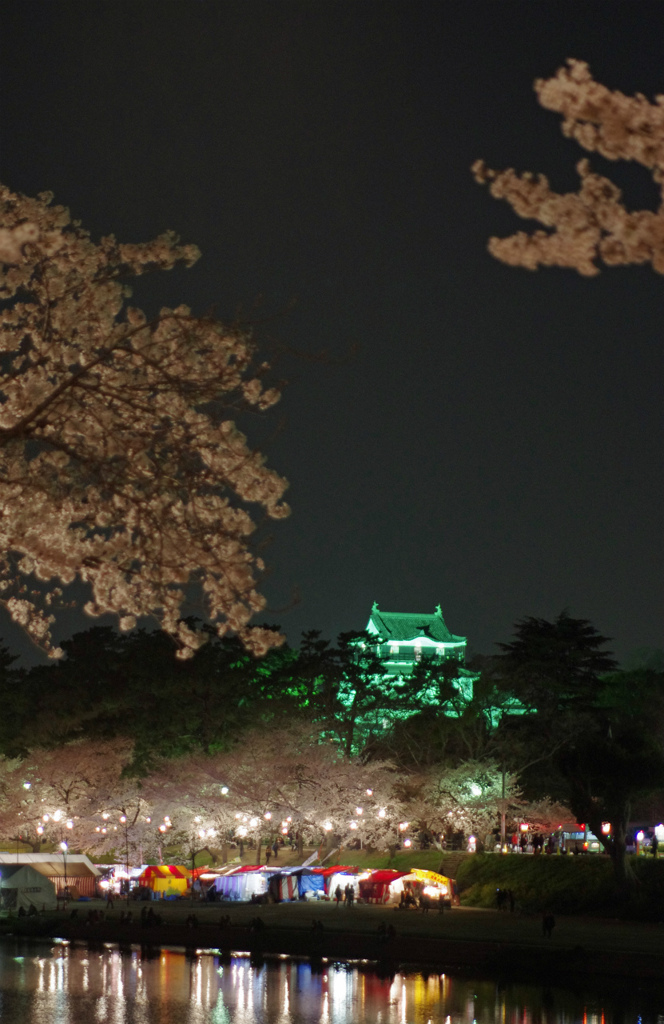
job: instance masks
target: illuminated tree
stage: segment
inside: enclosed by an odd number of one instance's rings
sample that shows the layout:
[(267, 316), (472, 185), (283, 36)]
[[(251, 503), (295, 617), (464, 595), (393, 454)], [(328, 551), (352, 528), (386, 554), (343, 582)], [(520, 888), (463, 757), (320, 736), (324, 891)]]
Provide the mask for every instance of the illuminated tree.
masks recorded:
[[(105, 742), (77, 741), (54, 749), (34, 748), (22, 759), (3, 760), (0, 764), (3, 800), (0, 812), (0, 835), (7, 839), (15, 839), (19, 836), (38, 850), (41, 843), (59, 843), (64, 841), (76, 849), (110, 848), (116, 845), (117, 836), (106, 844), (99, 832), (95, 832), (104, 803), (117, 798), (127, 787), (121, 773), (132, 757), (131, 743), (123, 740)], [(110, 832), (117, 832), (115, 819), (110, 825)]]
[[(512, 168), (498, 173), (479, 161), (472, 167), (478, 183), (488, 183), (493, 197), (507, 200), (519, 217), (540, 222), (546, 228), (530, 235), (521, 231), (505, 239), (491, 238), (488, 250), (502, 262), (535, 270), (539, 265), (569, 267), (588, 277), (598, 274), (597, 260), (611, 266), (649, 263), (656, 272), (664, 274), (664, 201), (656, 211), (645, 210), (629, 211), (623, 203), (620, 189), (609, 179), (592, 171), (586, 158), (576, 165), (581, 181), (578, 192), (559, 194), (552, 190), (545, 175), (517, 174)], [(535, 81), (535, 90), (542, 105), (563, 115), (562, 134), (576, 140), (583, 148), (611, 160), (635, 161), (649, 170), (664, 199), (664, 101), (659, 95), (652, 104), (642, 95), (629, 97), (595, 82), (586, 63), (571, 59), (552, 79)]]
[(486, 835), (494, 831), (500, 822), (501, 814), (517, 810), (521, 795), (515, 776), (508, 774), (504, 780), (501, 768), (494, 762), (465, 761), (454, 767), (436, 770), (430, 773), (423, 795), (425, 805), (436, 810), (440, 830), (444, 832), (453, 831), (463, 832), (467, 836), (472, 833), (483, 842)]
[(143, 784), (134, 778), (126, 778), (122, 771), (129, 763), (130, 749), (126, 749), (122, 767), (118, 762), (115, 771), (111, 771), (96, 787), (90, 811), (76, 823), (78, 844), (88, 852), (99, 854), (113, 853), (118, 861), (125, 862), (127, 866), (136, 862), (143, 864), (147, 856), (153, 856), (160, 851), (160, 835), (157, 824), (154, 820), (154, 807)]
[(246, 734), (235, 750), (210, 756), (196, 755), (168, 763), (163, 773), (144, 783), (149, 792), (159, 778), (153, 797), (160, 820), (168, 816), (174, 836), (199, 836), (203, 846), (218, 846), (229, 840), (257, 843), (257, 861), (263, 844), (281, 833), (294, 835), (300, 855), (305, 844), (319, 846), (333, 839), (340, 844), (356, 840), (385, 848), (400, 809), (393, 795), (393, 775), (388, 766), (377, 762), (365, 764), (358, 759), (348, 758), (329, 742), (323, 742), (308, 725), (295, 723), (287, 728), (262, 729)]
[(528, 832), (544, 835), (548, 835), (558, 830), (562, 824), (574, 822), (574, 814), (566, 805), (545, 797), (531, 802), (523, 801), (517, 807), (518, 816), (523, 822), (528, 823)]
[(255, 525), (246, 506), (253, 504), (273, 519), (286, 516), (285, 481), (265, 466), (263, 455), (252, 449), (233, 421), (240, 411), (269, 409), (279, 398), (278, 391), (263, 385), (267, 364), (255, 364), (255, 345), (246, 330), (224, 326), (212, 317), (196, 317), (184, 306), (163, 309), (152, 320), (127, 303), (126, 278), (196, 262), (199, 252), (168, 233), (147, 244), (119, 244), (112, 235), (95, 244), (64, 207), (52, 206), (49, 193), (30, 199), (0, 187), (0, 504), (0, 596), (9, 613), (52, 657), (60, 654), (51, 641), (52, 609), (64, 586), (78, 579), (90, 587), (89, 614), (115, 613), (122, 629), (131, 629), (139, 616), (151, 615), (178, 641), (180, 656), (187, 657), (204, 639), (181, 620), (181, 605), (196, 593), (220, 636), (232, 629), (257, 654), (276, 642), (274, 632), (248, 626), (252, 615), (265, 606), (256, 584), (264, 564), (249, 546)]

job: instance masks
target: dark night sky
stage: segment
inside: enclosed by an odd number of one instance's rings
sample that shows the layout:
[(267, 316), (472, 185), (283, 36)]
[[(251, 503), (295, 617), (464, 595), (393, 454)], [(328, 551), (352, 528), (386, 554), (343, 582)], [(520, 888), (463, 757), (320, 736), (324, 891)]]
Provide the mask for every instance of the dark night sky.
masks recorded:
[[(196, 268), (141, 282), (135, 293), (138, 304), (187, 302), (200, 312), (215, 304), (221, 316), (256, 311), (266, 346), (329, 354), (327, 362), (282, 356), (276, 370), (290, 382), (265, 439), (271, 464), (291, 480), (292, 519), (275, 526), (267, 588), (271, 613), (295, 644), (302, 629), (319, 627), (327, 635), (365, 626), (373, 599), (387, 610), (428, 611), (439, 601), (451, 630), (468, 636), (472, 650), (489, 652), (522, 615), (555, 616), (564, 606), (611, 637), (620, 656), (641, 646), (662, 647), (662, 372), (664, 280), (643, 267), (611, 270), (590, 281), (565, 270), (528, 273), (499, 265), (486, 253), (486, 238), (522, 227), (509, 210), (473, 183), (468, 167), (479, 156), (492, 166), (545, 171), (557, 189), (575, 188), (579, 148), (561, 136), (558, 117), (537, 106), (532, 80), (551, 74), (570, 56), (588, 60), (597, 80), (627, 92), (664, 93), (664, 4), (598, 2), (284, 2), (74, 3), (9, 1), (2, 12), (0, 179), (27, 195), (49, 188), (96, 236), (113, 231), (123, 241), (147, 240), (169, 227), (204, 250)], [(608, 168), (634, 206), (655, 203), (655, 190), (645, 170), (615, 165)], [(284, 612), (297, 588), (300, 602)]]

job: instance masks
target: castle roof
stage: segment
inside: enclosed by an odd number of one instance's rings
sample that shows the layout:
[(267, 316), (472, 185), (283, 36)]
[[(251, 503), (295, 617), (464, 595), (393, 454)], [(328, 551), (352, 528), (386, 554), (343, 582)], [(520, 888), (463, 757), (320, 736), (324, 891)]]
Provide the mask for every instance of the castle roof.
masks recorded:
[(467, 638), (452, 634), (446, 625), (439, 604), (433, 614), (423, 613), (402, 613), (381, 611), (374, 601), (371, 613), (369, 627), (373, 626), (377, 633), (383, 641), (409, 641), (422, 636), (438, 642), (455, 643), (465, 643)]

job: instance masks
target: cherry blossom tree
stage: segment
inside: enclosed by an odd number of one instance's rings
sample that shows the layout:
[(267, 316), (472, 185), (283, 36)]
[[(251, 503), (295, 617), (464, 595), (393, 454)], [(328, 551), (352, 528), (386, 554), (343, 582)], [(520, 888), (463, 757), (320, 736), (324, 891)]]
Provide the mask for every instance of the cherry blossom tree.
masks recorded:
[(506, 775), (503, 788), (503, 772), (495, 762), (465, 761), (453, 767), (431, 771), (423, 790), (422, 799), (429, 814), (435, 809), (439, 826), (442, 832), (459, 831), (468, 835), (473, 833), (482, 840), (497, 827), (502, 813), (516, 812), (521, 803), (519, 790), (515, 776)]
[(657, 210), (628, 210), (622, 201), (621, 190), (608, 178), (592, 171), (587, 158), (577, 164), (581, 188), (576, 192), (560, 194), (552, 190), (545, 175), (521, 174), (512, 169), (499, 172), (488, 168), (482, 160), (476, 162), (472, 169), (478, 182), (488, 184), (493, 197), (505, 199), (520, 217), (541, 222), (545, 229), (529, 234), (521, 231), (505, 239), (490, 238), (489, 251), (504, 263), (533, 270), (541, 265), (573, 268), (586, 277), (599, 274), (598, 261), (610, 266), (649, 263), (656, 272), (664, 274), (664, 96), (656, 96), (653, 104), (640, 94), (630, 98), (593, 80), (587, 63), (570, 59), (551, 79), (535, 81), (535, 90), (542, 106), (563, 115), (562, 134), (576, 140), (582, 148), (611, 160), (635, 161), (650, 171), (663, 199)]
[(558, 802), (545, 797), (531, 802), (523, 802), (520, 807), (519, 813), (522, 821), (527, 823), (529, 832), (546, 835), (557, 830), (562, 824), (575, 821), (575, 817), (572, 811), (566, 806)]
[(289, 727), (262, 729), (245, 735), (241, 744), (227, 753), (193, 756), (170, 762), (155, 796), (156, 814), (171, 824), (174, 836), (201, 838), (201, 848), (223, 845), (229, 841), (255, 842), (259, 861), (262, 845), (281, 833), (293, 834), (300, 855), (305, 845), (323, 846), (332, 841), (342, 844), (355, 840), (386, 848), (402, 809), (394, 796), (394, 774), (386, 764), (346, 757), (333, 743), (325, 742), (306, 724), (294, 723)]
[(95, 794), (87, 815), (76, 823), (80, 845), (88, 852), (99, 854), (113, 853), (117, 860), (127, 863), (144, 863), (147, 856), (161, 855), (161, 834), (154, 818), (154, 806), (142, 782), (132, 777), (125, 777), (122, 769), (129, 763), (123, 757), (124, 765), (109, 773), (95, 788)]
[(56, 748), (37, 748), (28, 752), (25, 758), (0, 760), (0, 836), (6, 839), (21, 838), (38, 850), (42, 843), (58, 844), (64, 841), (77, 850), (109, 849), (119, 844), (117, 821), (110, 822), (108, 841), (99, 827), (102, 812), (109, 801), (116, 801), (132, 784), (124, 782), (122, 771), (131, 762), (132, 746), (130, 742), (121, 739), (104, 742), (79, 741)]
[(0, 598), (11, 615), (50, 656), (60, 656), (52, 641), (53, 608), (66, 585), (78, 579), (92, 591), (86, 610), (93, 615), (116, 613), (122, 629), (131, 629), (140, 616), (152, 615), (178, 643), (180, 656), (187, 657), (204, 640), (181, 619), (182, 604), (198, 593), (206, 616), (220, 635), (232, 630), (257, 654), (279, 641), (272, 631), (249, 627), (250, 618), (266, 604), (256, 586), (264, 564), (249, 544), (255, 526), (248, 505), (277, 520), (289, 513), (282, 499), (286, 484), (251, 446), (233, 422), (242, 410), (266, 410), (280, 398), (277, 390), (264, 384), (268, 365), (256, 362), (256, 346), (247, 330), (225, 326), (211, 316), (196, 316), (186, 307), (164, 308), (153, 319), (128, 304), (127, 278), (196, 262), (199, 250), (168, 233), (147, 244), (120, 244), (112, 235), (95, 242), (47, 192), (30, 199), (0, 186), (0, 575)]

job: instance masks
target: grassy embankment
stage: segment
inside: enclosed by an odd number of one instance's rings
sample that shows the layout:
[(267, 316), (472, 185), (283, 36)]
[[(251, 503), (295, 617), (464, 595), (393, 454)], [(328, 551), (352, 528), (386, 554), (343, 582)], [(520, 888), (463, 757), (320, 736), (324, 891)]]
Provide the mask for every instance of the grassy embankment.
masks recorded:
[(610, 917), (622, 917), (645, 921), (664, 922), (664, 861), (633, 857), (629, 859), (629, 866), (634, 878), (633, 895), (627, 902), (621, 899), (615, 884), (612, 867), (608, 858), (599, 856), (562, 857), (504, 856), (491, 854), (466, 857), (459, 866), (457, 877), (463, 905), (477, 907), (496, 907), (496, 889), (510, 889), (515, 897), (518, 909), (527, 914), (548, 910), (560, 914), (591, 914)]

